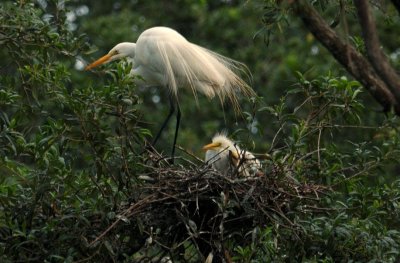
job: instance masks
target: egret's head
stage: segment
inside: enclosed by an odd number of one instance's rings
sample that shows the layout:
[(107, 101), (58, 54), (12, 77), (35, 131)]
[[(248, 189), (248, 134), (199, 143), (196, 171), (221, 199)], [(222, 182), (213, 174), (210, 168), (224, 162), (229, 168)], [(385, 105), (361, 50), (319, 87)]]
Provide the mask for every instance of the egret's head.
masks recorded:
[(109, 51), (109, 53), (92, 63), (85, 68), (85, 70), (89, 70), (102, 64), (103, 64), (127, 57), (129, 57), (134, 58), (135, 54), (135, 50), (136, 44), (134, 43), (124, 42), (118, 44)]
[(259, 176), (263, 173), (261, 172), (262, 167), (260, 162), (251, 152), (245, 151), (241, 151), (240, 149), (234, 142), (227, 138), (225, 134), (216, 134), (213, 138), (211, 143), (204, 146), (202, 149), (206, 151), (205, 158), (206, 163), (211, 163), (213, 168), (219, 171), (223, 174), (228, 174), (234, 171), (233, 168), (237, 170), (239, 176), (249, 177), (252, 176)]
[(227, 138), (228, 137), (224, 134), (217, 134), (212, 138), (212, 143), (208, 144), (203, 147), (203, 150), (207, 151), (209, 150), (217, 152), (228, 151), (231, 153), (234, 158), (239, 158), (239, 154), (238, 154), (240, 151), (238, 147), (234, 142)]

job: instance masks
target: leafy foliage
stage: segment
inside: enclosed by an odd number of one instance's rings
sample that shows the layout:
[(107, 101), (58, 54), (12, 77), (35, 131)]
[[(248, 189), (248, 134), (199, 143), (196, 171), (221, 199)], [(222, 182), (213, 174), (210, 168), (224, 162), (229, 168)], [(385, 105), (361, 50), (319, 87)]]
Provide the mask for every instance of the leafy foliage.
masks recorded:
[[(345, 77), (336, 78), (328, 76), (309, 81), (302, 75), (298, 73), (298, 86), (288, 92), (278, 105), (259, 110), (270, 112), (275, 118), (280, 128), (274, 137), (272, 148), (273, 163), (281, 168), (285, 177), (289, 176), (300, 182), (317, 182), (331, 188), (333, 192), (320, 196), (316, 204), (292, 204), (292, 211), (287, 213), (288, 219), (293, 220), (293, 230), (284, 229), (278, 224), (262, 230), (255, 228), (258, 238), (263, 240), (258, 246), (238, 247), (236, 259), (246, 262), (251, 260), (259, 261), (266, 258), (283, 261), (294, 258), (298, 261), (327, 262), (348, 261), (354, 259), (365, 261), (372, 260), (390, 262), (395, 262), (399, 255), (399, 236), (397, 219), (392, 214), (393, 208), (386, 207), (387, 204), (393, 205), (399, 193), (397, 186), (398, 180), (391, 184), (383, 186), (385, 195), (382, 191), (382, 185), (372, 183), (385, 180), (377, 178), (387, 169), (387, 164), (393, 164), (393, 157), (399, 155), (397, 139), (393, 137), (382, 145), (381, 139), (373, 139), (367, 142), (367, 138), (349, 137), (346, 142), (340, 140), (345, 129), (373, 131), (370, 135), (376, 138), (383, 133), (397, 134), (395, 124), (388, 120), (380, 127), (364, 127), (361, 115), (365, 107), (359, 100), (361, 90), (357, 82), (347, 80)], [(298, 105), (293, 109), (288, 109), (286, 105)], [(384, 198), (388, 193), (393, 199)], [(300, 236), (294, 238), (294, 233)]]
[[(216, 187), (207, 192), (201, 192), (205, 201), (207, 194), (217, 212), (213, 220), (240, 217), (236, 207), (242, 206), (257, 214), (252, 206), (261, 195), (245, 197), (253, 182), (270, 182), (268, 194), (281, 201), (278, 207), (265, 203), (268, 208), (279, 207), (282, 211), (259, 212), (265, 217), (256, 217), (237, 228), (216, 228), (222, 236), (215, 236), (213, 250), (223, 246), (235, 262), (289, 261), (318, 262), (335, 262), (360, 261), (395, 262), (399, 260), (400, 246), (400, 181), (397, 177), (400, 156), (399, 119), (379, 113), (361, 86), (325, 57), (326, 53), (310, 36), (296, 28), (296, 21), (289, 20), (290, 10), (268, 0), (262, 17), (259, 6), (242, 6), (233, 1), (179, 1), (165, 6), (174, 16), (166, 17), (164, 23), (179, 29), (201, 44), (214, 46), (217, 51), (235, 54), (237, 59), (245, 61), (253, 71), (255, 88), (263, 98), (255, 105), (243, 105), (249, 122), (234, 119), (227, 105), (223, 114), (219, 108), (200, 98), (200, 108), (195, 108), (189, 94), (182, 93), (182, 112), (187, 116), (180, 138), (183, 149), (180, 164), (172, 167), (164, 163), (162, 156), (146, 151), (147, 141), (167, 106), (158, 90), (144, 91), (134, 86), (130, 73), (130, 65), (124, 62), (106, 67), (103, 71), (87, 74), (77, 70), (83, 58), (89, 56), (97, 49), (105, 51), (128, 34), (138, 34), (142, 29), (164, 21), (150, 15), (160, 7), (150, 1), (139, 4), (133, 1), (122, 1), (112, 5), (88, 1), (55, 1), (3, 1), (0, 7), (0, 102), (0, 262), (71, 262), (79, 261), (98, 262), (119, 261), (131, 262), (168, 255), (177, 261), (195, 262), (207, 255), (200, 255), (193, 239), (177, 244), (176, 240), (199, 234), (193, 226), (192, 214), (182, 214), (186, 203), (196, 200), (194, 193), (181, 189), (190, 189), (191, 183)], [(234, 132), (233, 136), (270, 155), (270, 159), (263, 161), (265, 177), (230, 184), (196, 158), (204, 139), (226, 126)], [(178, 192), (187, 199), (153, 204), (129, 214), (123, 213), (147, 194), (157, 197)], [(239, 193), (243, 190), (244, 199), (223, 199), (221, 185)], [(337, 2), (317, 1), (325, 12), (335, 18)], [(397, 28), (397, 20), (389, 22), (384, 39), (392, 40), (391, 29)], [(169, 143), (168, 132), (164, 137), (159, 149), (165, 149)], [(267, 29), (259, 31), (256, 21), (261, 18)], [(363, 42), (355, 35), (353, 39), (362, 50)], [(182, 233), (175, 231), (175, 224), (184, 228)], [(163, 187), (154, 190), (154, 179)], [(242, 37), (250, 31), (257, 37)], [(216, 20), (225, 26), (215, 29)], [(90, 9), (89, 14), (83, 16), (85, 7)], [(351, 4), (346, 2), (347, 11), (351, 12)], [(181, 4), (187, 7), (188, 12), (182, 12)], [(286, 32), (280, 31), (283, 26), (289, 26)]]
[[(0, 166), (2, 171), (1, 182), (1, 198), (2, 208), (1, 225), (3, 236), (1, 246), (3, 262), (18, 260), (29, 261), (61, 260), (70, 261), (87, 253), (82, 249), (88, 245), (83, 237), (96, 220), (107, 222), (113, 218), (113, 207), (125, 199), (134, 188), (135, 172), (141, 168), (135, 165), (147, 131), (141, 128), (138, 122), (140, 117), (136, 107), (140, 102), (132, 86), (132, 80), (128, 75), (131, 67), (121, 65), (114, 71), (109, 72), (109, 80), (96, 86), (91, 85), (77, 87), (70, 80), (70, 70), (66, 66), (79, 50), (88, 49), (85, 41), (74, 36), (70, 31), (65, 29), (65, 16), (62, 15), (63, 9), (56, 9), (59, 17), (44, 21), (40, 18), (43, 13), (33, 5), (27, 4), (16, 5), (8, 3), (2, 7), (2, 26), (5, 36), (12, 36), (3, 41), (4, 53), (8, 49), (13, 58), (8, 70), (16, 76), (2, 75), (1, 80), (1, 153)], [(14, 39), (13, 34), (21, 35), (21, 42)], [(16, 13), (16, 16), (6, 15)]]

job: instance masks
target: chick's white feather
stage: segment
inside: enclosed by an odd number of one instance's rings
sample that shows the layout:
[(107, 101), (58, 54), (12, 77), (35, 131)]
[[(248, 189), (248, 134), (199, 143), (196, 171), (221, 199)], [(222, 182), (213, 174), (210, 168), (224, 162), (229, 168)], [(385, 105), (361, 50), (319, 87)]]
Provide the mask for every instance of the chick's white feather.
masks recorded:
[(233, 172), (236, 168), (238, 171), (238, 175), (246, 177), (255, 176), (262, 168), (260, 161), (250, 152), (245, 150), (241, 150), (234, 142), (227, 138), (225, 134), (218, 134), (213, 137), (212, 142), (216, 146), (207, 150), (205, 154), (205, 161), (211, 164), (213, 168), (219, 171), (223, 174), (226, 175)]

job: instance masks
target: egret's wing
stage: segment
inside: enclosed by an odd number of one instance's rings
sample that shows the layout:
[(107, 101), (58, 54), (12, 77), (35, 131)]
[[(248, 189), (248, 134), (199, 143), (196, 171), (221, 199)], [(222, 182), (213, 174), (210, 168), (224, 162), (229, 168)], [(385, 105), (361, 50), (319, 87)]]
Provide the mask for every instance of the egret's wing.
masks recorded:
[(242, 169), (239, 169), (242, 174), (247, 177), (256, 175), (262, 168), (261, 162), (250, 152), (249, 151), (245, 151), (244, 154), (243, 158), (244, 158), (242, 166)]
[(135, 59), (139, 63), (145, 64), (148, 70), (160, 73), (164, 76), (163, 84), (167, 85), (173, 94), (177, 96), (177, 90), (179, 86), (189, 86), (193, 91), (195, 95), (198, 90), (210, 98), (216, 95), (223, 101), (227, 96), (234, 106), (237, 111), (239, 108), (237, 97), (237, 92), (240, 92), (247, 96), (253, 96), (254, 92), (247, 83), (239, 77), (239, 72), (249, 72), (243, 64), (217, 54), (213, 52), (189, 42), (174, 30), (164, 31), (160, 31), (141, 35), (137, 42), (137, 47)]

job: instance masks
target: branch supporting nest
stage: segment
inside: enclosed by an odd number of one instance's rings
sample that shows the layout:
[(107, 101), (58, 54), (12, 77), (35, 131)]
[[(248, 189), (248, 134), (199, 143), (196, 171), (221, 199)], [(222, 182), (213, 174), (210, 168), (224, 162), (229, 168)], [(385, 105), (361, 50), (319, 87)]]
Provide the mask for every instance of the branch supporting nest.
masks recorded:
[(189, 168), (169, 166), (166, 162), (160, 162), (158, 155), (154, 154), (149, 157), (147, 169), (145, 176), (140, 176), (143, 180), (135, 195), (133, 202), (120, 208), (116, 220), (93, 239), (92, 246), (98, 246), (103, 240), (115, 235), (117, 231), (127, 231), (128, 227), (137, 228), (137, 224), (142, 224), (145, 229), (158, 229), (158, 234), (151, 237), (153, 243), (162, 244), (162, 249), (169, 248), (171, 253), (183, 250), (189, 242), (197, 252), (198, 256), (203, 260), (212, 252), (216, 258), (224, 258), (229, 257), (229, 251), (225, 246), (227, 239), (235, 239), (240, 240), (242, 244), (245, 236), (259, 226), (279, 226), (300, 231), (301, 227), (294, 222), (288, 214), (302, 204), (309, 204), (316, 207), (320, 195), (328, 189), (318, 185), (300, 185), (282, 175), (282, 171), (275, 167), (270, 174), (251, 178), (236, 178), (222, 175), (205, 164), (193, 165)]

